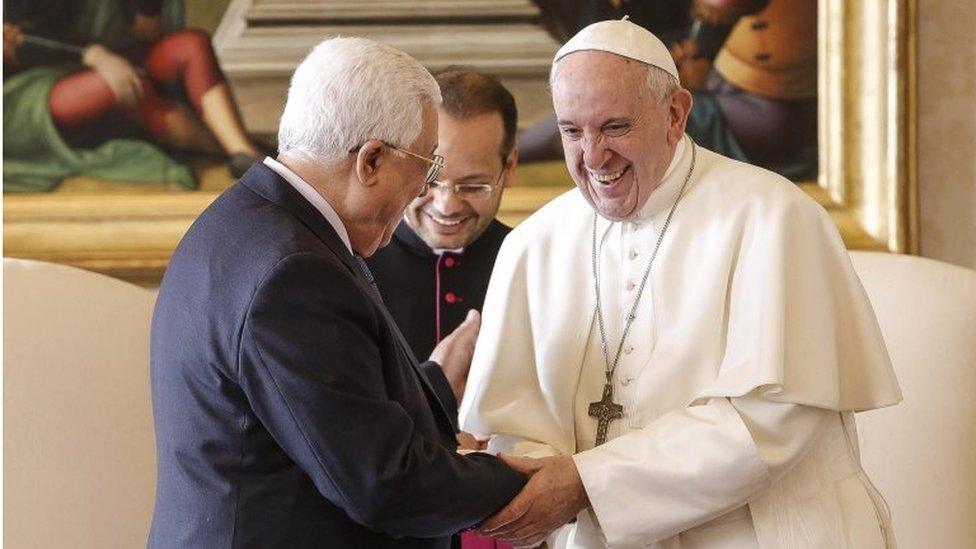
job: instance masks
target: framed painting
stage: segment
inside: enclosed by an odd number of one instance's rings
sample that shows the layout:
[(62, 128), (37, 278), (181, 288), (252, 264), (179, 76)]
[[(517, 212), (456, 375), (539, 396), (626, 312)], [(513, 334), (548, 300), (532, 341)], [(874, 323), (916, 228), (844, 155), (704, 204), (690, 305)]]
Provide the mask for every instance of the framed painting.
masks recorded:
[[(817, 0), (817, 99), (818, 167), (816, 177), (795, 182), (832, 214), (849, 248), (915, 253), (918, 245), (916, 202), (915, 110), (916, 0)], [(150, 286), (157, 284), (177, 243), (197, 215), (220, 193), (219, 188), (190, 191), (122, 187), (109, 193), (80, 186), (69, 192), (9, 194), (4, 195), (4, 255), (69, 264)], [(513, 187), (507, 191), (498, 217), (507, 223), (516, 224), (569, 186), (568, 175), (557, 179), (542, 174), (537, 164), (520, 167), (520, 180), (536, 179), (550, 184)], [(287, 9), (301, 10), (303, 2), (276, 0), (232, 0), (227, 12), (254, 10), (254, 17), (293, 17)], [(280, 107), (281, 94), (248, 99), (236, 88), (247, 121), (249, 109), (256, 113)], [(215, 39), (219, 40), (245, 31), (237, 24), (222, 25)], [(288, 66), (255, 65), (256, 74), (269, 71), (288, 75)]]

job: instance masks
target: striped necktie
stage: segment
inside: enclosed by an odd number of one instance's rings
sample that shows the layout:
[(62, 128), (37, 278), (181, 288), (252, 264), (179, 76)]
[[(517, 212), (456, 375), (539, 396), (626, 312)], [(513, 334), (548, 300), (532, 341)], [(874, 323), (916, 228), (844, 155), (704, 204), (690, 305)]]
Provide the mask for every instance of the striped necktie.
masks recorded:
[(375, 296), (383, 303), (382, 296), (377, 285), (376, 285), (374, 277), (365, 260), (360, 255), (354, 255), (361, 272), (365, 279), (369, 284)]

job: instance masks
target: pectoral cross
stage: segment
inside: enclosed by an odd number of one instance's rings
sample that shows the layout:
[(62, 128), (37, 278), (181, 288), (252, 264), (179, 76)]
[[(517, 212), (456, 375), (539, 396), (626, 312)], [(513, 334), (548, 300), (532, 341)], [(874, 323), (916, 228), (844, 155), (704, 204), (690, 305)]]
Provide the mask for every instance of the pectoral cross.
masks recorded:
[(604, 388), (603, 395), (601, 400), (590, 404), (588, 412), (588, 415), (597, 419), (598, 425), (596, 440), (596, 446), (602, 445), (606, 441), (607, 429), (612, 420), (623, 418), (623, 406), (612, 401), (612, 395), (613, 390), (611, 384), (607, 383)]

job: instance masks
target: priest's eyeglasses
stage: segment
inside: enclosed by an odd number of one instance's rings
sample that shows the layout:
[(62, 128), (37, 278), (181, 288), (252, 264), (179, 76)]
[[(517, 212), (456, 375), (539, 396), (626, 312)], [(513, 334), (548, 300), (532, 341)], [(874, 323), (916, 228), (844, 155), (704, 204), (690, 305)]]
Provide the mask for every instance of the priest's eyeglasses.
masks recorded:
[(503, 168), (493, 183), (483, 179), (481, 182), (470, 182), (451, 184), (445, 181), (434, 181), (428, 186), (433, 190), (443, 190), (450, 193), (454, 193), (457, 197), (463, 200), (482, 200), (488, 198), (493, 192), (500, 182), (507, 168)]
[[(426, 173), (423, 186), (417, 197), (422, 197), (426, 195), (431, 187), (435, 185), (435, 180), (440, 173), (444, 166), (445, 161), (443, 156), (436, 154), (429, 157), (395, 146), (385, 141), (380, 141), (386, 146), (400, 153), (414, 157), (429, 163), (429, 167)], [(362, 145), (358, 145), (348, 152), (355, 153), (361, 149)]]

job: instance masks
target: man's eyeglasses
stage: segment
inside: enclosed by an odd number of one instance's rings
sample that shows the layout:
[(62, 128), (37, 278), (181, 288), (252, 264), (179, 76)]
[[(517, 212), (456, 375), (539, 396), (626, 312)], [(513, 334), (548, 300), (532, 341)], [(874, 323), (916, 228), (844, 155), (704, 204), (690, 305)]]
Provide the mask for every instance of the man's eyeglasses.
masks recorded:
[(493, 183), (484, 182), (482, 183), (468, 183), (450, 184), (446, 182), (436, 180), (428, 185), (433, 190), (439, 189), (448, 192), (452, 192), (462, 200), (479, 200), (488, 198), (500, 182), (506, 170), (504, 166), (498, 176)]
[[(426, 195), (429, 189), (434, 183), (444, 166), (444, 157), (440, 155), (435, 154), (431, 157), (427, 157), (396, 146), (384, 141), (380, 141), (386, 146), (396, 151), (422, 160), (428, 163), (429, 167), (425, 176), (424, 185), (417, 197), (422, 197)], [(358, 152), (362, 145), (358, 145), (348, 152), (353, 153)]]

